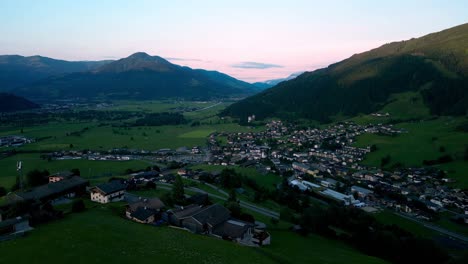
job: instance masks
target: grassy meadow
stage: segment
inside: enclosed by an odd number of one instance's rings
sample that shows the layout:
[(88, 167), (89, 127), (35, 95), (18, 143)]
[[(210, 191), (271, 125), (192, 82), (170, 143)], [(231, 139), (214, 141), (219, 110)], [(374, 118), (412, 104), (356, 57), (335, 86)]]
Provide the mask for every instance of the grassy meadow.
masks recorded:
[(134, 160), (130, 161), (101, 161), (79, 160), (55, 160), (49, 161), (41, 159), (40, 154), (34, 153), (30, 154), (19, 154), (8, 158), (0, 159), (0, 185), (9, 188), (15, 183), (16, 177), (18, 174), (16, 170), (16, 164), (20, 159), (23, 163), (23, 171), (25, 175), (29, 171), (36, 169), (44, 170), (45, 169), (52, 173), (69, 170), (75, 168), (79, 169), (82, 177), (89, 179), (92, 183), (96, 181), (101, 181), (113, 176), (124, 175), (126, 169), (143, 169), (150, 165), (143, 161), (138, 161)]
[(468, 162), (464, 161), (463, 157), (465, 149), (468, 144), (468, 133), (455, 130), (458, 126), (467, 119), (461, 118), (440, 117), (436, 119), (416, 122), (401, 123), (394, 126), (407, 130), (407, 132), (396, 136), (385, 136), (373, 134), (365, 134), (358, 137), (355, 146), (367, 146), (375, 144), (378, 150), (367, 155), (364, 164), (372, 166), (380, 166), (382, 158), (388, 155), (391, 157), (390, 165), (397, 163), (401, 163), (405, 166), (423, 166), (423, 160), (431, 160), (436, 159), (444, 155), (451, 155), (455, 161), (437, 166), (446, 171), (449, 176), (457, 180), (457, 186), (464, 188), (468, 188)]
[[(96, 205), (82, 213), (68, 215), (63, 219), (40, 226), (23, 238), (0, 243), (0, 253), (2, 262), (27, 263), (85, 263), (100, 263), (104, 262), (127, 263), (239, 263), (385, 263), (379, 259), (364, 255), (338, 241), (329, 240), (318, 236), (313, 235), (302, 237), (285, 229), (285, 224), (280, 223), (277, 228), (271, 231), (272, 239), (272, 245), (261, 248), (251, 248), (242, 246), (229, 242), (167, 227), (154, 227), (132, 222), (118, 215), (122, 210), (122, 204), (115, 204), (108, 206)], [(25, 249), (19, 255), (17, 248)]]

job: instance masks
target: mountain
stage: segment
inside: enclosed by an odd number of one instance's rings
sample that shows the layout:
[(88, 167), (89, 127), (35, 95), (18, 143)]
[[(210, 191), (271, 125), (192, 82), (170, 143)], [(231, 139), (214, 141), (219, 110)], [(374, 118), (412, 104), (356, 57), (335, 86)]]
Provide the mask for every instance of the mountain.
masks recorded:
[(253, 85), (260, 89), (265, 89), (270, 88), (284, 81), (287, 81), (295, 78), (304, 72), (296, 72), (298, 73), (294, 73), (285, 78), (274, 79), (265, 81), (263, 82), (259, 82), (253, 83)]
[(390, 43), (364, 53), (354, 55), (347, 59), (319, 70), (304, 73), (292, 80), (280, 83), (276, 86), (232, 105), (225, 110), (223, 114), (243, 118), (254, 113), (258, 118), (275, 117), (307, 118), (325, 122), (329, 121), (335, 116), (352, 116), (362, 113), (370, 113), (378, 110), (388, 103), (390, 96), (405, 92), (417, 92), (433, 115), (463, 115), (468, 113), (468, 23), (419, 38)]
[(191, 99), (197, 99), (220, 98), (232, 96), (243, 96), (255, 93), (255, 88), (250, 84), (235, 79), (227, 75), (213, 71), (197, 70), (173, 64), (159, 56), (151, 56), (140, 51), (128, 57), (106, 64), (91, 71), (73, 73), (60, 76), (54, 76), (14, 90), (15, 93), (29, 98), (51, 100), (51, 99), (78, 98), (149, 99), (156, 99), (173, 97)]
[(58, 60), (40, 56), (33, 56), (27, 57), (16, 55), (0, 55), (0, 91), (5, 91), (32, 83), (41, 79), (56, 75), (75, 72), (79, 72), (91, 70), (110, 62), (108, 61), (76, 61), (72, 62), (70, 61)]
[(24, 98), (16, 96), (11, 94), (5, 93), (0, 93), (0, 112), (9, 112), (27, 110), (36, 108), (40, 107), (38, 105)]

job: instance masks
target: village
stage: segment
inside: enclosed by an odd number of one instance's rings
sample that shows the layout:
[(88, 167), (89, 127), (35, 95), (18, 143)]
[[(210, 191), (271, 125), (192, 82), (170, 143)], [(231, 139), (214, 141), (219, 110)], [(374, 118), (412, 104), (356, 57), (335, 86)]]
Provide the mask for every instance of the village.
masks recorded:
[[(261, 132), (231, 133), (214, 133), (209, 136), (206, 147), (180, 148), (176, 150), (164, 149), (153, 151), (118, 149), (101, 152), (67, 150), (47, 154), (42, 158), (62, 159), (114, 160), (123, 162), (133, 159), (143, 159), (153, 163), (168, 165), (157, 169), (129, 172), (125, 178), (111, 179), (106, 183), (89, 187), (89, 181), (72, 172), (58, 172), (48, 176), (48, 184), (9, 194), (0, 209), (0, 228), (3, 239), (10, 239), (31, 230), (30, 219), (34, 219), (35, 223), (54, 218), (56, 213), (45, 205), (61, 203), (76, 197), (84, 197), (95, 203), (125, 202), (125, 217), (139, 223), (157, 226), (166, 225), (239, 243), (248, 246), (259, 246), (268, 245), (272, 239), (267, 231), (267, 224), (250, 219), (236, 219), (227, 208), (218, 202), (212, 202), (209, 198), (217, 196), (195, 188), (195, 195), (186, 195), (186, 203), (182, 205), (166, 206), (159, 197), (140, 197), (130, 191), (141, 188), (172, 188), (179, 177), (210, 185), (215, 189), (219, 189), (220, 171), (191, 170), (192, 165), (199, 164), (253, 168), (266, 177), (270, 173), (279, 175), (298, 192), (307, 194), (325, 203), (334, 203), (349, 207), (355, 207), (370, 213), (386, 208), (410, 218), (430, 221), (439, 212), (447, 211), (454, 212), (462, 223), (468, 223), (468, 197), (465, 191), (449, 187), (449, 180), (439, 170), (432, 168), (397, 168), (392, 171), (366, 167), (360, 164), (364, 157), (373, 150), (373, 146), (362, 148), (354, 147), (355, 137), (365, 133), (374, 133), (391, 136), (407, 132), (389, 125), (360, 125), (350, 122), (336, 124), (324, 129), (299, 127), (279, 121), (271, 121), (266, 126), (266, 130)], [(244, 202), (244, 206), (272, 218), (279, 218), (279, 214)], [(22, 210), (17, 209), (19, 204), (28, 204), (29, 208), (22, 206)], [(15, 215), (11, 218), (11, 208), (15, 208)], [(173, 168), (167, 164), (177, 164)], [(281, 183), (275, 188), (282, 188)]]
[[(256, 166), (259, 171), (272, 171), (281, 175), (286, 175), (289, 170), (294, 172), (288, 179), (290, 185), (296, 186), (300, 191), (309, 191), (324, 197), (339, 201), (345, 205), (357, 206), (371, 212), (380, 207), (389, 208), (399, 212), (407, 213), (413, 217), (428, 220), (438, 211), (455, 210), (463, 222), (468, 223), (468, 197), (465, 191), (447, 186), (454, 180), (446, 178), (441, 171), (434, 168), (398, 168), (392, 171), (385, 171), (379, 168), (370, 168), (360, 164), (366, 154), (374, 150), (372, 145), (362, 149), (351, 145), (355, 142), (356, 136), (366, 133), (372, 133), (391, 136), (407, 132), (389, 125), (370, 125), (362, 126), (351, 122), (347, 122), (331, 126), (325, 129), (302, 129), (286, 124), (280, 121), (272, 121), (267, 126), (267, 131), (254, 133), (214, 134), (210, 137), (210, 145), (213, 157), (212, 164), (228, 165), (239, 164), (243, 166)], [(225, 145), (219, 144), (219, 137), (224, 137), (228, 140)], [(267, 165), (264, 160), (272, 161)]]

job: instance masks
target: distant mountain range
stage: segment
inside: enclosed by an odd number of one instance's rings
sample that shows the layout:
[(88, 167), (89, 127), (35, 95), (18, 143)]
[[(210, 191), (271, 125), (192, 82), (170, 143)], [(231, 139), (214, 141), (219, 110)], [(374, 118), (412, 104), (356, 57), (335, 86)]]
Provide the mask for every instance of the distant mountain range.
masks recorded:
[(36, 104), (24, 98), (16, 96), (11, 94), (5, 93), (0, 93), (0, 112), (9, 112), (27, 110), (28, 110), (40, 107)]
[(304, 72), (296, 72), (298, 73), (294, 73), (285, 78), (274, 79), (265, 81), (263, 82), (258, 82), (252, 84), (262, 90), (265, 89), (270, 88), (284, 81), (287, 81), (295, 78)]
[(0, 55), (0, 91), (6, 91), (32, 83), (41, 79), (56, 75), (58, 75), (75, 72), (80, 72), (92, 70), (110, 62), (111, 61), (76, 61), (72, 62), (70, 61), (58, 60), (40, 56), (35, 56), (25, 57), (17, 55)]
[(40, 63), (31, 63), (32, 57), (17, 57), (21, 63), (9, 58), (0, 70), (0, 76), (9, 76), (8, 72), (15, 68), (14, 77), (28, 76), (23, 83), (16, 78), (7, 81), (2, 86), (9, 88), (16, 94), (35, 100), (48, 100), (77, 98), (92, 99), (156, 99), (167, 98), (204, 99), (223, 98), (235, 96), (244, 96), (254, 94), (258, 89), (249, 83), (238, 80), (220, 72), (189, 68), (173, 64), (159, 56), (151, 56), (140, 51), (128, 57), (115, 61), (83, 62), (68, 62), (39, 57)]
[(362, 113), (369, 113), (377, 111), (389, 102), (389, 97), (394, 94), (411, 91), (419, 93), (423, 99), (424, 103), (433, 115), (464, 115), (468, 113), (468, 23), (459, 26), (411, 40), (390, 43), (364, 53), (354, 55), (346, 60), (333, 64), (326, 68), (304, 73), (294, 79), (280, 83), (274, 87), (238, 102), (225, 109), (224, 114), (244, 118), (254, 113), (258, 118), (272, 117), (307, 118), (325, 122), (329, 121), (335, 116), (352, 116)]

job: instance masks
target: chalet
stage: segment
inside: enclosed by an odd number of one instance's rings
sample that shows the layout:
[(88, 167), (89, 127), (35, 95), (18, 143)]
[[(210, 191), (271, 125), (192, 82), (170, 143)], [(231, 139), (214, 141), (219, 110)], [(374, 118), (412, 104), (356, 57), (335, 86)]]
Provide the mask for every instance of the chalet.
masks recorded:
[(242, 242), (244, 240), (251, 240), (253, 231), (254, 224), (243, 221), (230, 219), (215, 227), (212, 231), (212, 235), (223, 239), (230, 240), (238, 242)]
[(147, 224), (152, 223), (161, 218), (162, 209), (165, 207), (164, 203), (160, 199), (156, 198), (150, 198), (148, 199), (141, 199), (133, 203), (128, 204), (126, 208), (126, 217), (134, 221)]
[(108, 183), (98, 185), (90, 189), (91, 197), (92, 201), (105, 204), (106, 203), (112, 202), (121, 201), (124, 199), (124, 194), (127, 186), (117, 181), (113, 181)]
[(53, 174), (48, 177), (49, 181), (49, 183), (56, 182), (66, 179), (69, 179), (74, 176), (74, 173), (67, 171), (63, 171), (65, 172), (60, 172)]
[[(213, 229), (230, 218), (230, 212), (224, 207), (218, 204), (215, 204), (210, 206), (204, 207), (199, 207), (197, 211), (192, 208), (189, 208), (189, 213), (179, 218), (180, 225), (195, 233), (205, 233), (209, 234), (212, 233)], [(183, 210), (179, 213), (182, 213), (186, 210)]]
[(205, 234), (249, 245), (253, 245), (252, 238), (254, 230), (254, 225), (250, 223), (235, 219), (231, 219), (229, 210), (218, 204), (215, 204), (207, 206), (191, 205), (177, 209), (168, 211), (169, 217), (169, 223), (176, 226), (182, 227), (194, 233)]

